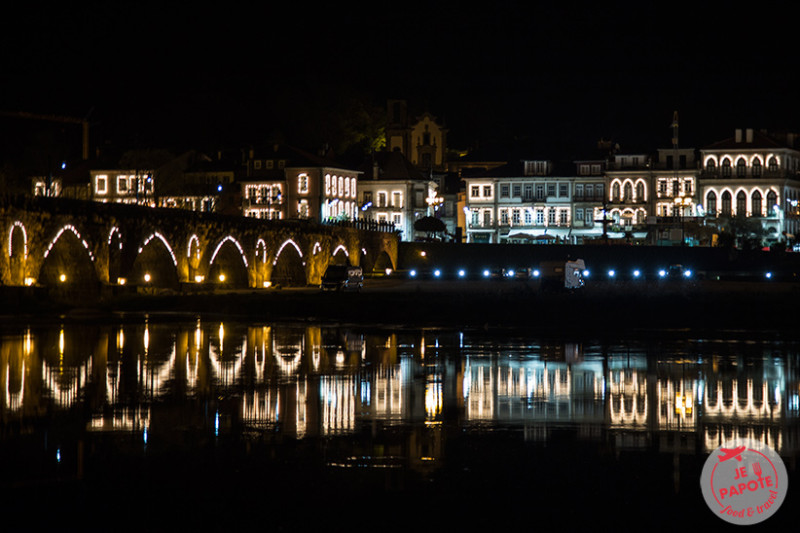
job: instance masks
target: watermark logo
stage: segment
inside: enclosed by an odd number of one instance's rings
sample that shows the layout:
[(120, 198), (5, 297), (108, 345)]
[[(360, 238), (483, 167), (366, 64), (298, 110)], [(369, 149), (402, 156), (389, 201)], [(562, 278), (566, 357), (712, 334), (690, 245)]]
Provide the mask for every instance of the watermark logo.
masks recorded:
[(711, 454), (706, 461), (701, 476), (701, 487), (704, 498), (710, 509), (723, 520), (737, 525), (748, 525), (761, 522), (772, 516), (784, 501), (788, 488), (788, 475), (782, 459), (772, 448), (760, 442), (750, 439), (735, 439), (724, 443)]

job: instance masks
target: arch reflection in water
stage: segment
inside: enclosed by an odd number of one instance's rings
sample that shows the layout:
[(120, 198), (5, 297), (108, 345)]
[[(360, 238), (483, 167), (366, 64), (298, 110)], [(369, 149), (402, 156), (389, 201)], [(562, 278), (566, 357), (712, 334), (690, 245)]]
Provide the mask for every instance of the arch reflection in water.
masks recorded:
[[(609, 439), (622, 449), (645, 449), (652, 441), (680, 453), (695, 453), (695, 443), (708, 452), (735, 434), (760, 440), (782, 452), (794, 453), (798, 415), (797, 349), (794, 345), (776, 346), (766, 343), (672, 341), (618, 345), (500, 338), (470, 331), (387, 331), (315, 326), (247, 324), (192, 319), (185, 322), (148, 321), (93, 326), (70, 324), (21, 328), (0, 338), (0, 371), (3, 415), (26, 418), (65, 411), (85, 404), (87, 426), (95, 430), (146, 432), (150, 443), (164, 439), (174, 426), (237, 436), (276, 433), (296, 439), (359, 434), (363, 428), (401, 426), (412, 432), (431, 431), (438, 427), (518, 427), (530, 442), (549, 441), (554, 427), (569, 428), (589, 440)], [(196, 412), (170, 412), (202, 405)], [(157, 411), (167, 418), (156, 425)]]

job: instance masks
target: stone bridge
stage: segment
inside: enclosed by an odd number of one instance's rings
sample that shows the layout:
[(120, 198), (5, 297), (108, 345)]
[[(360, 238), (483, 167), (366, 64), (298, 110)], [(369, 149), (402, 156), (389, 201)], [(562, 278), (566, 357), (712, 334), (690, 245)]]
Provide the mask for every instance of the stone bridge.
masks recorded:
[(34, 286), (65, 289), (71, 287), (82, 293), (100, 292), (104, 287), (143, 287), (179, 289), (188, 287), (265, 288), (272, 286), (299, 286), (317, 284), (330, 263), (360, 265), (368, 273), (396, 267), (398, 254), (398, 238), (394, 233), (320, 224), (305, 220), (272, 221), (187, 211), (40, 197), (0, 196), (0, 224), (2, 228), (0, 263), (0, 282), (7, 286)]

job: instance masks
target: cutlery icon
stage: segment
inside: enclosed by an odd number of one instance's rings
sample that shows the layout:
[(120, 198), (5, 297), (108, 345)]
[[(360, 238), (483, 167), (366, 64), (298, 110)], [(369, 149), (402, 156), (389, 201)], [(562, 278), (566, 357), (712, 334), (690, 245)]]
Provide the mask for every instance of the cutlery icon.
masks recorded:
[(753, 472), (754, 472), (756, 476), (760, 478), (762, 474), (762, 469), (760, 463), (757, 462), (752, 465), (753, 467)]

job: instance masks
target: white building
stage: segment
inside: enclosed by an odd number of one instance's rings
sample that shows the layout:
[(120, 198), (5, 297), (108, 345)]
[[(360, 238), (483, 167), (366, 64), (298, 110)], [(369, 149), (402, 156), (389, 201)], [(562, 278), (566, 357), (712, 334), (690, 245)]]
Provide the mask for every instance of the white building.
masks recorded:
[(596, 223), (597, 216), (602, 207), (603, 190), (604, 186), (602, 175), (592, 176), (590, 172), (582, 176), (576, 176), (574, 171), (555, 173), (552, 162), (545, 160), (524, 160), (494, 169), (478, 177), (465, 178), (466, 188), (467, 242), (499, 243), (510, 242), (553, 242), (578, 243), (602, 235), (602, 226)]
[(741, 217), (760, 221), (764, 234), (764, 244), (790, 239), (798, 233), (798, 200), (800, 196), (800, 152), (797, 148), (796, 135), (777, 136), (750, 129), (736, 129), (734, 137), (713, 144), (700, 150), (702, 170), (699, 183), (701, 204), (707, 223), (716, 225), (722, 228), (733, 218)]
[(414, 222), (421, 218), (435, 215), (436, 209), (442, 205), (438, 200), (436, 182), (425, 178), (408, 160), (399, 150), (388, 152), (378, 152), (371, 157), (363, 168), (363, 175), (359, 182), (359, 196), (360, 218), (373, 220), (383, 223), (392, 223), (400, 233), (401, 240), (412, 242), (415, 238)]
[(116, 170), (90, 170), (91, 199), (100, 202), (112, 202), (143, 205), (150, 207), (156, 207), (154, 192), (154, 172), (150, 170)]

